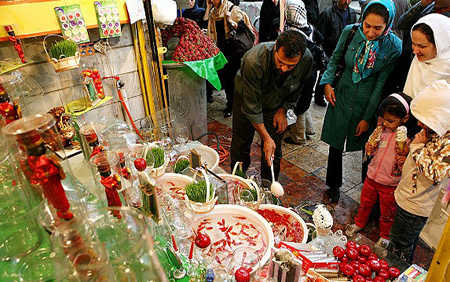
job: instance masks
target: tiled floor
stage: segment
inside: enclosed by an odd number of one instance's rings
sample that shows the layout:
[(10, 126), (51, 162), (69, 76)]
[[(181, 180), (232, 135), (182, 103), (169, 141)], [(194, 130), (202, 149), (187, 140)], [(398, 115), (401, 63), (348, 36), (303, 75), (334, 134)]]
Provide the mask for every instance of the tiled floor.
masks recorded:
[[(282, 198), (283, 205), (294, 207), (305, 219), (310, 216), (302, 211), (301, 207), (320, 203), (327, 202), (325, 179), (327, 164), (328, 145), (320, 141), (320, 137), (325, 109), (312, 103), (310, 110), (314, 121), (316, 134), (304, 145), (295, 145), (283, 144), (283, 156), (279, 181), (284, 186), (285, 194)], [(347, 224), (351, 223), (357, 212), (359, 204), (362, 185), (361, 180), (361, 162), (362, 156), (361, 152), (344, 153), (344, 177), (339, 204), (329, 206), (334, 218), (334, 229), (343, 229)], [(213, 92), (214, 103), (208, 105), (208, 130), (218, 133), (220, 143), (226, 150), (230, 149), (232, 131), (231, 126), (232, 118), (223, 118), (222, 111), (225, 107), (225, 95), (221, 92)], [(419, 243), (416, 253), (415, 263), (428, 269), (434, 252), (422, 242)], [(259, 136), (255, 133), (255, 141), (252, 146), (251, 159), (252, 163), (249, 169), (249, 174), (257, 174), (260, 164), (260, 153)], [(361, 233), (371, 240), (377, 242), (379, 235), (377, 215), (373, 215), (367, 227)], [(230, 173), (230, 161), (228, 157), (225, 162), (221, 164), (222, 168)], [(201, 140), (213, 145), (213, 139)]]

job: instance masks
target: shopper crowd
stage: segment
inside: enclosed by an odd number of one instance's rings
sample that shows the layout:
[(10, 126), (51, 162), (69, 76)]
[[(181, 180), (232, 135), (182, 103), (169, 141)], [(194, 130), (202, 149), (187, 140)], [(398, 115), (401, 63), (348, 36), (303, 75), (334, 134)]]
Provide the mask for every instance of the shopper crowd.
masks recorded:
[[(264, 0), (261, 10), (259, 42), (240, 59), (226, 48), (225, 39), (230, 37), (230, 29), (245, 25), (252, 27), (246, 14), (227, 0), (212, 0), (202, 11), (194, 2), (192, 13), (208, 21), (208, 34), (225, 54), (230, 63), (222, 77), (228, 102), (225, 117), (233, 116), (233, 132), (231, 150), (232, 167), (238, 161), (243, 162), (245, 171), (250, 166), (250, 148), (255, 130), (262, 138), (261, 178), (270, 179), (270, 167), (274, 165), (276, 177), (280, 174), (283, 135), (287, 143), (304, 144), (307, 135), (315, 133), (308, 109), (314, 95), (314, 102), (320, 106), (327, 106), (321, 138), (329, 147), (326, 181), (330, 203), (338, 202), (342, 183), (342, 155), (344, 151), (362, 151), (364, 156), (362, 174), (363, 185), (359, 210), (354, 222), (347, 226), (346, 232), (350, 237), (365, 227), (372, 209), (378, 201), (380, 206), (380, 234), (379, 247), (389, 250), (411, 264), (419, 236), (437, 199), (440, 186), (447, 185), (450, 172), (450, 18), (450, 0), (421, 0), (408, 10), (409, 4), (406, 0), (364, 0), (360, 20), (349, 5), (351, 0), (337, 0), (319, 14), (317, 0)], [(297, 122), (288, 130), (286, 113), (291, 108), (297, 116)]]

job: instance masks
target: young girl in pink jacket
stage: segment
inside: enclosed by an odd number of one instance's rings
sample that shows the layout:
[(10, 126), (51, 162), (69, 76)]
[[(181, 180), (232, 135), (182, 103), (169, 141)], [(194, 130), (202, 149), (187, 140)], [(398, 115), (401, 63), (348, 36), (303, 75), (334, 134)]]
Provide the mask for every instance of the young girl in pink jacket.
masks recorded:
[(348, 225), (346, 229), (346, 234), (351, 237), (366, 226), (373, 207), (379, 198), (381, 216), (380, 217), (380, 238), (376, 244), (386, 249), (389, 244), (389, 235), (394, 219), (396, 211), (396, 204), (394, 195), (394, 191), (401, 179), (401, 172), (403, 164), (409, 151), (409, 141), (406, 135), (407, 133), (406, 126), (401, 126), (409, 120), (409, 106), (411, 101), (410, 97), (402, 93), (396, 93), (390, 95), (381, 102), (380, 109), (381, 119), (380, 124), (371, 135), (365, 146), (366, 155), (372, 158), (368, 168), (367, 176), (362, 189), (360, 206), (354, 224)]

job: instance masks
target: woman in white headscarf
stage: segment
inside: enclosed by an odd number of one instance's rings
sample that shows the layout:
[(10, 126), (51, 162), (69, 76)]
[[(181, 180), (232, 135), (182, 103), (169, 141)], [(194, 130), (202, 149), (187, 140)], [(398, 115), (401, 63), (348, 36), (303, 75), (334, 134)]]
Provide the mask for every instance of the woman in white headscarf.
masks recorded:
[(411, 65), (403, 92), (413, 98), (417, 96), (422, 90), (435, 81), (443, 79), (450, 83), (450, 18), (439, 14), (433, 13), (421, 18), (413, 27), (411, 33), (413, 51), (415, 55)]

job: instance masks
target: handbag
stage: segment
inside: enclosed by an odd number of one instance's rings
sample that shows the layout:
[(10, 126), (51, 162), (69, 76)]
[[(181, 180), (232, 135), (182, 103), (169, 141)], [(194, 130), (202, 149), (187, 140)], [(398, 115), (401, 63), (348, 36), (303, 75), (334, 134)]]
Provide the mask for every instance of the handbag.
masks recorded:
[[(231, 30), (229, 36), (226, 40), (226, 44), (229, 50), (238, 55), (239, 58), (242, 58), (247, 51), (253, 47), (255, 40), (255, 36), (251, 30), (245, 24), (237, 29), (234, 29), (228, 21), (227, 22)], [(229, 10), (230, 13), (234, 6), (232, 5)]]
[(359, 26), (360, 25), (355, 24), (351, 29), (346, 40), (346, 42), (341, 56), (337, 66), (336, 68), (335, 77), (331, 85), (334, 89), (335, 87), (339, 81), (345, 69), (345, 55), (354, 36)]

